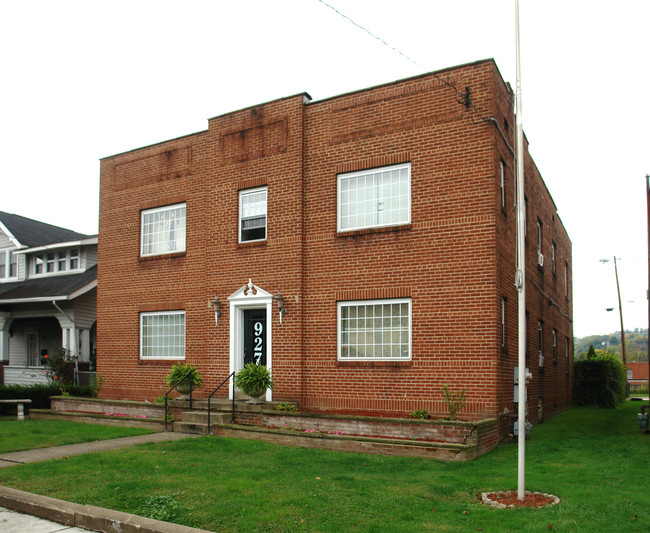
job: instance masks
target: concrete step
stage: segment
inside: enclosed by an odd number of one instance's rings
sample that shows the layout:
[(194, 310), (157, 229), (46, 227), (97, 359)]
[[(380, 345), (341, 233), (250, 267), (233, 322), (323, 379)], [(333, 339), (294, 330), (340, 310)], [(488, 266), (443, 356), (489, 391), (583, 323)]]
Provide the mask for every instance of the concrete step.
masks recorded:
[[(275, 406), (281, 403), (293, 404), (298, 408), (298, 402), (281, 402), (273, 401), (269, 402), (263, 401), (259, 403), (250, 403), (246, 400), (235, 400), (235, 410), (242, 412), (259, 412), (262, 410), (273, 410)], [(210, 401), (210, 407), (211, 411), (224, 411), (232, 412), (233, 403), (232, 400), (224, 398), (212, 398)], [(208, 400), (205, 398), (194, 398), (192, 402), (192, 410), (208, 410)], [(189, 409), (189, 400), (170, 400), (169, 405), (176, 408)]]
[(209, 434), (208, 429), (207, 423), (201, 423), (181, 421), (175, 421), (173, 424), (173, 431), (176, 433), (197, 434), (201, 435), (205, 435)]
[[(200, 411), (191, 411), (183, 412), (182, 417), (182, 422), (201, 424), (207, 425), (208, 421), (208, 412), (202, 410)], [(210, 423), (215, 424), (232, 423), (232, 412), (212, 411), (210, 415)]]

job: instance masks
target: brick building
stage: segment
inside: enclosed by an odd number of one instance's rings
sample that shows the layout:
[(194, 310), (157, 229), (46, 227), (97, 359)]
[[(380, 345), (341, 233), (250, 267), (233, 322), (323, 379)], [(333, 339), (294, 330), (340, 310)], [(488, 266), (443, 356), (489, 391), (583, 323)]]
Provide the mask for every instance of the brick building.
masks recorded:
[[(467, 405), (458, 415), (472, 419), (491, 417), (513, 410), (513, 374), (517, 359), (517, 293), (515, 287), (515, 207), (513, 94), (490, 59), (313, 102), (303, 93), (209, 119), (207, 130), (102, 159), (98, 287), (98, 371), (104, 378), (102, 397), (151, 400), (165, 391), (164, 377), (174, 360), (196, 364), (204, 375), (204, 391), (210, 391), (248, 359), (270, 364), (277, 387), (266, 399), (298, 401), (303, 409), (403, 415), (416, 409), (427, 409), (435, 416), (445, 416), (442, 387), (466, 391)], [(527, 354), (533, 378), (528, 391), (530, 420), (534, 423), (569, 406), (571, 395), (571, 244), (551, 197), (533, 161), (526, 154), (527, 242)]]

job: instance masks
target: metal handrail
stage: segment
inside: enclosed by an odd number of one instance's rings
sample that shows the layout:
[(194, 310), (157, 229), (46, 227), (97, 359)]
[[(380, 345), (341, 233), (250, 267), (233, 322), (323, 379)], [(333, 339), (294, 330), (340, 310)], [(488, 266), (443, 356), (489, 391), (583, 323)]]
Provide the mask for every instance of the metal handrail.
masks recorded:
[[(214, 394), (227, 382), (235, 375), (234, 370), (208, 397), (208, 435), (210, 435), (212, 431), (211, 424), (211, 399)], [(232, 416), (231, 420), (233, 424), (235, 421), (235, 407), (234, 388), (233, 386), (232, 403)]]
[[(164, 396), (165, 400), (164, 399), (165, 409), (165, 432), (167, 432), (168, 414), (168, 395), (183, 381), (190, 375), (196, 371), (194, 370), (190, 370), (182, 377), (174, 383), (170, 389), (166, 392)], [(194, 385), (190, 380), (190, 402), (189, 407), (191, 411), (192, 408), (192, 393)]]

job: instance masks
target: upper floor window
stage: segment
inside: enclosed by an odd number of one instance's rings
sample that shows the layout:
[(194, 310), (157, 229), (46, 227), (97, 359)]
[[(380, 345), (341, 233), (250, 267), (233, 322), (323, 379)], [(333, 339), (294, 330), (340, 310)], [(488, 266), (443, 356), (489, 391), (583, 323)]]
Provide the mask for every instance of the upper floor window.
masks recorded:
[(17, 277), (17, 257), (10, 248), (6, 250), (0, 250), (0, 279), (8, 279)]
[(36, 274), (42, 274), (43, 272), (44, 261), (44, 257), (42, 254), (38, 254), (34, 256), (33, 261), (33, 273)]
[(55, 254), (54, 252), (50, 252), (45, 255), (45, 270), (47, 273), (51, 273), (55, 272)]
[(552, 350), (553, 360), (553, 364), (556, 365), (558, 360), (557, 355), (557, 333), (556, 329), (553, 329), (552, 334), (552, 346), (553, 352)]
[(555, 276), (556, 272), (556, 245), (554, 241), (552, 243), (552, 272)]
[(338, 344), (339, 360), (407, 360), (411, 358), (411, 299), (395, 299), (389, 300), (352, 301), (338, 303)]
[(71, 248), (73, 249), (63, 250), (56, 252), (49, 252), (42, 254), (36, 254), (31, 257), (31, 271), (33, 275), (52, 274), (63, 272), (79, 270), (81, 268), (80, 255), (80, 248)]
[(259, 241), (266, 239), (267, 217), (267, 187), (240, 191), (239, 196), (239, 242)]
[(145, 210), (141, 214), (141, 256), (148, 256), (183, 252), (186, 248), (186, 203)]
[(501, 208), (505, 208), (505, 169), (503, 161), (500, 161), (500, 184), (501, 204)]
[(501, 302), (501, 335), (502, 347), (503, 349), (506, 345), (506, 334), (505, 330), (506, 322), (505, 312), (506, 306), (506, 299), (502, 297)]
[(568, 270), (569, 272), (568, 262), (565, 261), (564, 268), (564, 293), (565, 297), (568, 297)]
[(70, 270), (74, 270), (78, 269), (80, 265), (79, 258), (79, 249), (71, 249), (69, 252), (69, 266)]
[(338, 197), (337, 208), (338, 222), (337, 227), (338, 231), (348, 231), (376, 227), (405, 224), (410, 223), (410, 210), (411, 206), (410, 195), (410, 163), (338, 175)]
[(539, 363), (539, 367), (543, 367), (544, 365), (543, 346), (543, 325), (541, 321), (538, 321), (538, 351)]
[(140, 358), (145, 359), (185, 359), (185, 311), (163, 311), (161, 312), (144, 312), (140, 314)]
[(537, 250), (538, 254), (542, 254), (542, 223), (538, 218), (537, 223)]

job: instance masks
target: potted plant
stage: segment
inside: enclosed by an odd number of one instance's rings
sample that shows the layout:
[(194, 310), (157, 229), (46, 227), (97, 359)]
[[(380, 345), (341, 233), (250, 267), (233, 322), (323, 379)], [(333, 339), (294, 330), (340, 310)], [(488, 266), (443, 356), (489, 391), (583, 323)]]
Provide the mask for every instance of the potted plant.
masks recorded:
[(259, 398), (265, 393), (267, 389), (274, 390), (274, 383), (272, 379), (271, 372), (265, 365), (257, 365), (252, 363), (248, 363), (235, 375), (234, 382), (235, 386), (254, 399), (248, 401), (251, 403), (260, 403)]
[(180, 380), (185, 377), (183, 381), (176, 386), (176, 390), (182, 395), (178, 399), (187, 399), (188, 395), (192, 389), (201, 387), (202, 383), (202, 376), (194, 365), (178, 363), (172, 366), (169, 373), (166, 377), (167, 382), (170, 387), (177, 383)]

